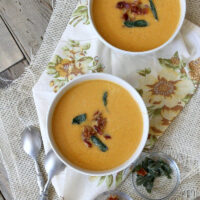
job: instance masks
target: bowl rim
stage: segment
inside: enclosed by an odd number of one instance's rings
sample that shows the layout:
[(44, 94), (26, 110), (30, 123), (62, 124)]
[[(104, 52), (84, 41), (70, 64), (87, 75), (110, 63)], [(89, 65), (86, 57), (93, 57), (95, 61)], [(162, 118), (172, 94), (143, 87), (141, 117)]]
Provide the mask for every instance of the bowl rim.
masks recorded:
[[(138, 92), (128, 83), (124, 80), (116, 76), (110, 74), (102, 73), (92, 73), (83, 75), (77, 77), (65, 85), (55, 96), (49, 107), (49, 109), (47, 115), (46, 123), (47, 137), (50, 145), (52, 149), (60, 160), (67, 166), (82, 174), (93, 176), (105, 176), (111, 174), (116, 173), (128, 167), (136, 160), (137, 160), (143, 150), (146, 143), (148, 137), (149, 127), (149, 119), (147, 109), (144, 102)], [(141, 140), (136, 150), (128, 160), (120, 165), (112, 169), (101, 171), (95, 171), (84, 169), (74, 164), (68, 160), (67, 159), (67, 158), (63, 156), (57, 147), (53, 139), (51, 128), (51, 122), (55, 107), (62, 96), (71, 88), (78, 84), (90, 80), (106, 80), (114, 83), (119, 85), (128, 91), (130, 94), (135, 100), (140, 108), (142, 114), (143, 122), (143, 132)]]
[(95, 32), (98, 37), (98, 39), (106, 45), (111, 49), (115, 51), (116, 52), (123, 54), (130, 55), (144, 55), (156, 52), (162, 49), (174, 40), (174, 39), (180, 31), (181, 28), (184, 22), (185, 17), (186, 13), (186, 0), (179, 0), (180, 2), (181, 12), (179, 22), (176, 29), (172, 35), (166, 42), (159, 46), (153, 49), (148, 50), (144, 51), (130, 51), (121, 49), (111, 44), (103, 38), (96, 28), (94, 22), (93, 23), (92, 12), (92, 4), (94, 0), (89, 0), (88, 5), (88, 13), (90, 22), (92, 26), (93, 31)]
[(144, 159), (147, 157), (154, 157), (165, 158), (163, 159), (167, 160), (173, 165), (176, 172), (177, 177), (175, 186), (170, 193), (165, 196), (165, 197), (157, 199), (149, 198), (145, 195), (140, 192), (135, 184), (134, 179), (134, 173), (132, 173), (132, 180), (133, 186), (138, 195), (147, 200), (166, 200), (174, 194), (177, 190), (180, 184), (180, 170), (176, 162), (172, 157), (165, 153), (161, 152), (143, 152), (139, 159), (135, 163), (134, 162), (135, 166), (139, 164)]
[(133, 200), (132, 197), (130, 197), (127, 193), (120, 191), (116, 189), (114, 190), (109, 190), (101, 193), (97, 195), (94, 199), (94, 200), (98, 200), (101, 196), (108, 195), (116, 195), (121, 197), (125, 200)]

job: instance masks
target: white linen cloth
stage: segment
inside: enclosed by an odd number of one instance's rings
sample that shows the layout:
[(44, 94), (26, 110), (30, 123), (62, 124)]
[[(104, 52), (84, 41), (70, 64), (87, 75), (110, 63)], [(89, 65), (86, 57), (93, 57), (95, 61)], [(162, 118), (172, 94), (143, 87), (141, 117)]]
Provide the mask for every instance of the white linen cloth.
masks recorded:
[[(155, 53), (142, 56), (129, 56), (116, 53), (100, 42), (92, 29), (91, 24), (87, 25), (88, 21), (84, 17), (83, 22), (79, 22), (74, 28), (74, 23), (68, 25), (62, 36), (60, 41), (52, 57), (53, 67), (51, 72), (51, 63), (47, 71), (44, 71), (39, 80), (33, 88), (33, 94), (39, 120), (45, 150), (47, 153), (50, 147), (47, 138), (47, 131), (46, 127), (47, 113), (52, 100), (56, 94), (55, 92), (64, 84), (75, 76), (71, 73), (67, 80), (61, 76), (59, 80), (57, 71), (55, 71), (55, 64), (59, 64), (63, 61), (54, 61), (61, 58), (54, 56), (57, 55), (65, 59), (65, 63), (70, 63), (68, 58), (72, 55), (68, 48), (68, 47), (73, 49), (73, 42), (77, 44), (78, 51), (82, 48), (85, 52), (87, 59), (81, 61), (83, 65), (81, 70), (85, 73), (89, 73), (93, 71), (98, 71), (97, 67), (105, 67), (104, 71), (120, 77), (126, 80), (136, 88), (140, 88), (141, 84), (139, 81), (144, 77), (148, 76), (148, 73), (138, 79), (138, 74), (139, 70), (144, 70), (144, 67), (148, 67), (151, 69), (151, 73), (155, 76), (162, 70), (157, 58), (171, 58), (177, 50), (181, 58), (188, 64), (190, 61), (195, 60), (200, 56), (200, 29), (189, 21), (185, 21), (180, 33), (177, 36), (173, 42), (161, 50)], [(58, 195), (69, 200), (91, 200), (100, 193), (108, 189), (114, 189), (118, 180), (115, 176), (106, 177), (105, 180), (102, 180), (101, 185), (97, 186), (98, 182), (95, 181), (99, 178), (97, 177), (89, 177), (78, 173), (67, 167), (64, 172), (57, 176), (52, 181)], [(195, 89), (190, 85), (186, 84), (185, 90), (189, 91)], [(98, 55), (98, 64), (91, 64), (90, 58), (93, 58), (94, 62)], [(76, 52), (77, 59), (83, 58)], [(128, 173), (128, 169), (123, 176), (123, 180)], [(53, 79), (49, 74), (54, 75)], [(53, 90), (50, 86), (54, 86)], [(145, 90), (142, 85), (141, 88)]]

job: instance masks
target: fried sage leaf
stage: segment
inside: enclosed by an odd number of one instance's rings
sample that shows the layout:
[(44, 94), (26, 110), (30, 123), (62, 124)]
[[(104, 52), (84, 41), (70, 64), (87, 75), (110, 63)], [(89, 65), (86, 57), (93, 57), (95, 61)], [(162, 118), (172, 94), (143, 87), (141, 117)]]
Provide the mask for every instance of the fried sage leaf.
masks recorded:
[(92, 137), (91, 135), (91, 140), (95, 146), (96, 145), (102, 152), (106, 152), (108, 149), (108, 148), (98, 137), (93, 135)]
[(87, 116), (84, 112), (84, 114), (79, 115), (74, 118), (73, 117), (72, 124), (80, 124), (85, 121), (86, 121)]
[(136, 27), (144, 27), (148, 26), (148, 22), (145, 20), (138, 20), (134, 21), (126, 20), (128, 21), (124, 21), (124, 25), (129, 28)]
[(134, 170), (132, 171), (137, 173), (136, 183), (138, 186), (143, 185), (148, 193), (151, 193), (153, 188), (155, 179), (162, 176), (166, 176), (169, 179), (171, 179), (171, 175), (173, 172), (169, 164), (162, 160), (154, 160), (150, 158), (146, 157), (142, 162), (133, 169)]
[(105, 92), (104, 93), (102, 99), (105, 107), (106, 107), (108, 102), (107, 103), (108, 93), (107, 91)]
[(158, 17), (156, 8), (154, 3), (153, 0), (149, 0), (152, 13), (153, 13), (155, 19), (158, 20)]

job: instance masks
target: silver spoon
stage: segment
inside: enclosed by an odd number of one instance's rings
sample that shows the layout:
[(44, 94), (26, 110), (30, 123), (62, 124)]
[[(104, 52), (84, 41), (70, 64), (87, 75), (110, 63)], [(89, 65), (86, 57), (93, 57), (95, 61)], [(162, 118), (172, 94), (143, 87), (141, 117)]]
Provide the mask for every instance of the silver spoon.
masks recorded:
[(62, 171), (64, 170), (66, 166), (60, 161), (52, 150), (50, 150), (47, 154), (45, 158), (45, 169), (48, 175), (48, 179), (46, 184), (45, 184), (43, 192), (41, 196), (40, 195), (40, 200), (48, 200), (48, 189), (52, 180), (52, 178), (56, 175), (57, 175)]
[(39, 166), (37, 160), (38, 155), (40, 151), (42, 142), (41, 138), (40, 131), (37, 127), (31, 126), (30, 126), (26, 128), (25, 129), (22, 134), (22, 143), (24, 151), (34, 160), (35, 167), (37, 175), (37, 182), (39, 187), (40, 193), (41, 194), (43, 190), (44, 184), (44, 182), (42, 174)]

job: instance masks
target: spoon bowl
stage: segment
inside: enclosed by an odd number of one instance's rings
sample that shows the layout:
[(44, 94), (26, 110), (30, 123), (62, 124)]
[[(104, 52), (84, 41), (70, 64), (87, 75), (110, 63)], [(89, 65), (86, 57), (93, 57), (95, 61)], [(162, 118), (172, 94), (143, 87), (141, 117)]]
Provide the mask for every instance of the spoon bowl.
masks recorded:
[(45, 169), (48, 174), (49, 177), (52, 177), (58, 174), (63, 170), (64, 170), (65, 166), (57, 157), (55, 153), (51, 150), (47, 153), (47, 155), (45, 159)]
[(45, 158), (45, 169), (48, 175), (48, 179), (41, 196), (40, 195), (40, 200), (48, 200), (48, 189), (52, 180), (53, 177), (57, 175), (62, 171), (64, 170), (66, 166), (58, 159), (56, 155), (53, 151), (54, 150), (50, 150), (47, 154)]
[(42, 141), (40, 131), (37, 127), (31, 126), (27, 127), (26, 127), (22, 133), (22, 145), (25, 152), (34, 160), (35, 168), (37, 175), (37, 180), (40, 191), (40, 195), (41, 194), (43, 189), (44, 183), (43, 177), (38, 163), (37, 160), (37, 158), (41, 149), (42, 143)]
[(38, 155), (40, 151), (42, 143), (40, 134), (40, 130), (37, 127), (31, 126), (25, 128), (22, 134), (22, 143), (24, 151), (33, 158), (36, 158)]

